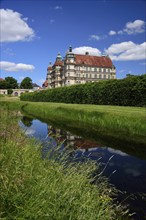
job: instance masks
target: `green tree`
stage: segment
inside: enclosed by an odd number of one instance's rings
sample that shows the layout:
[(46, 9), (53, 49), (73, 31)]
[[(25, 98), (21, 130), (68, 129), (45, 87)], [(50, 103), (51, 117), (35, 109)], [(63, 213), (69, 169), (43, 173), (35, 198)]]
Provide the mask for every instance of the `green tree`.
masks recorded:
[(28, 77), (27, 77), (23, 79), (20, 85), (20, 88), (23, 89), (32, 89), (33, 87), (32, 83), (32, 79)]
[(8, 84), (6, 80), (2, 80), (1, 82), (0, 80), (0, 89), (8, 89)]
[(16, 79), (12, 77), (6, 77), (5, 80), (7, 83), (7, 89), (14, 89), (18, 88), (18, 84)]

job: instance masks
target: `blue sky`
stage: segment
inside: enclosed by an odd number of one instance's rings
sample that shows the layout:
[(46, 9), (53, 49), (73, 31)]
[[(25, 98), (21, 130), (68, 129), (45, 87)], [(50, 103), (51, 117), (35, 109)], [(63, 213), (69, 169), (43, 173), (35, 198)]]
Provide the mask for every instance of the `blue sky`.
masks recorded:
[(0, 77), (3, 78), (10, 76), (16, 78), (20, 83), (23, 78), (28, 76), (36, 83), (40, 85), (45, 80), (48, 66), (50, 61), (54, 62), (57, 54), (59, 51), (63, 57), (71, 44), (75, 53), (83, 53), (88, 50), (90, 54), (97, 55), (108, 54), (111, 58), (117, 70), (117, 78), (124, 78), (128, 73), (133, 74), (142, 74), (146, 73), (146, 51), (145, 53), (146, 45), (146, 0), (110, 0), (70, 1), (60, 1), (38, 0), (32, 1), (30, 0), (12, 1), (1, 0), (0, 11), (1, 21), (1, 29), (0, 33), (1, 37), (1, 50)]

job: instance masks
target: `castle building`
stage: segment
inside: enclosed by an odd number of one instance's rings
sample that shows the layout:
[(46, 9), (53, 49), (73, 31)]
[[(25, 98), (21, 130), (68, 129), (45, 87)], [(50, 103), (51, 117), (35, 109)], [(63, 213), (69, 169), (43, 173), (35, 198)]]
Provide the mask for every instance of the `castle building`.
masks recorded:
[(50, 63), (47, 69), (47, 75), (46, 80), (43, 85), (45, 87), (50, 88), (54, 88), (63, 86), (67, 86), (77, 84), (82, 84), (90, 82), (100, 81), (103, 80), (116, 79), (116, 69), (108, 55), (96, 56), (94, 56), (90, 55), (87, 51), (84, 55), (78, 54), (74, 54), (71, 47), (70, 46), (68, 50), (64, 59), (63, 60), (59, 52), (53, 65)]

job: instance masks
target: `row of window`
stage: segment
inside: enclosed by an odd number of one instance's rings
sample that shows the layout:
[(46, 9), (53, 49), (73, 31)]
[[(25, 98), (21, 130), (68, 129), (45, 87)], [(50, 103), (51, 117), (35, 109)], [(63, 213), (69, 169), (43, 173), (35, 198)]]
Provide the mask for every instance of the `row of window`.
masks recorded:
[[(114, 79), (115, 77), (115, 75), (114, 75), (110, 76), (112, 75), (101, 74), (97, 75), (99, 74), (92, 75), (94, 74), (85, 74), (85, 76), (83, 75), (84, 76), (80, 76), (80, 74), (76, 74), (78, 75), (75, 77), (80, 78), (84, 79), (82, 78), (86, 79), (84, 78), (89, 79)], [(56, 78), (56, 79), (60, 80), (59, 79), (61, 80), (63, 78), (57, 77)], [(69, 72), (68, 74), (68, 78), (70, 76)], [(49, 79), (52, 81), (53, 79)], [(55, 77), (54, 79), (55, 80)]]
[[(109, 75), (103, 74), (105, 75), (101, 74), (97, 75), (99, 74), (86, 74), (80, 75), (82, 74), (76, 74), (76, 77), (87, 78), (106, 78), (110, 79), (112, 77), (108, 74)], [(67, 75), (70, 76), (70, 74)]]
[[(75, 70), (81, 71), (80, 70), (88, 71), (101, 72), (110, 72), (110, 68), (103, 68), (89, 67), (81, 66), (83, 67), (79, 66), (77, 66), (76, 65)], [(74, 69), (72, 65), (72, 68), (71, 67), (69, 64), (67, 67), (66, 65), (66, 69), (70, 69)]]

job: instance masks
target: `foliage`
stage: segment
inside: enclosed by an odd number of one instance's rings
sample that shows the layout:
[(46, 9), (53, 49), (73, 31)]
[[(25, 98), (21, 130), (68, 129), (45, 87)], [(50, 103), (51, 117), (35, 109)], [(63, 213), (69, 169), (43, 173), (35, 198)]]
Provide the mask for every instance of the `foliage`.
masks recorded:
[(7, 89), (8, 87), (8, 82), (7, 84), (6, 80), (0, 80), (0, 89)]
[[(114, 205), (111, 196), (115, 190), (111, 188), (105, 178), (98, 175), (98, 178), (96, 182), (97, 186), (91, 183), (95, 178), (90, 174), (96, 169), (95, 165), (89, 161), (83, 164), (79, 163), (66, 163), (64, 159), (60, 161), (53, 157), (48, 160), (47, 158), (43, 159), (41, 157), (41, 147), (36, 142), (27, 139), (20, 131), (16, 120), (17, 114), (16, 112), (5, 111), (1, 111), (2, 128), (0, 126), (1, 136), (1, 153), (1, 174), (0, 178), (1, 184), (1, 195), (0, 218), (3, 219), (41, 219), (48, 220), (46, 219), (59, 220), (87, 220), (85, 219), (94, 220), (113, 220), (128, 219), (124, 214), (124, 209), (119, 205)], [(17, 136), (15, 135), (17, 131)]]
[(12, 77), (6, 77), (5, 80), (7, 82), (8, 86), (7, 88), (10, 89), (14, 89), (18, 88), (18, 84), (16, 79)]
[(8, 89), (8, 93), (10, 96), (13, 92), (13, 90), (12, 89)]
[(139, 76), (126, 77), (128, 78), (117, 80), (110, 80), (91, 83), (84, 84), (80, 85), (75, 85), (67, 87), (63, 87), (36, 92), (27, 94), (23, 94), (20, 98), (25, 101), (44, 102), (51, 102), (74, 103), (85, 104), (108, 105), (131, 106), (145, 106), (146, 104), (146, 74)]
[(33, 87), (32, 83), (32, 79), (28, 77), (25, 77), (22, 81), (20, 85), (20, 88), (23, 89), (32, 89)]
[(0, 83), (0, 89), (14, 89), (18, 88), (18, 84), (16, 79), (12, 77), (6, 77), (5, 80), (1, 80)]

